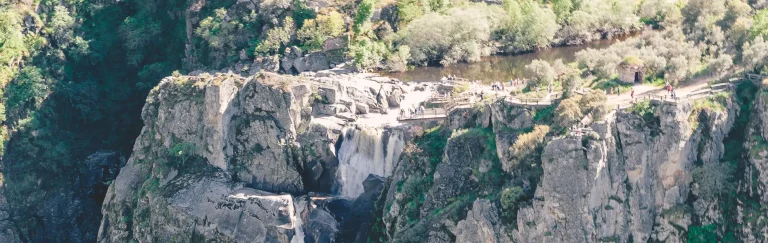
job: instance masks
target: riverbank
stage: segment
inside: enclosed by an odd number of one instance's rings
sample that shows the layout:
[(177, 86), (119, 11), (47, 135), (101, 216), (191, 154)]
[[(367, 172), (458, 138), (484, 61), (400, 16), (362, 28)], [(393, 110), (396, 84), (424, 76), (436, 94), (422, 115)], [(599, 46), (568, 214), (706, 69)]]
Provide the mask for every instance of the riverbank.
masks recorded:
[(465, 63), (459, 63), (448, 66), (420, 66), (414, 67), (406, 71), (397, 73), (380, 72), (380, 75), (398, 79), (405, 82), (428, 82), (439, 81), (441, 77), (451, 75), (472, 80), (479, 80), (486, 84), (497, 81), (503, 81), (515, 78), (528, 78), (526, 75), (525, 66), (529, 64), (534, 60), (540, 59), (551, 63), (559, 59), (565, 64), (575, 61), (577, 52), (587, 49), (601, 49), (609, 47), (615, 43), (634, 37), (642, 33), (642, 31), (638, 31), (608, 39), (602, 39), (584, 44), (580, 45), (566, 45), (529, 52), (525, 52), (516, 54), (503, 54), (484, 57), (479, 62)]

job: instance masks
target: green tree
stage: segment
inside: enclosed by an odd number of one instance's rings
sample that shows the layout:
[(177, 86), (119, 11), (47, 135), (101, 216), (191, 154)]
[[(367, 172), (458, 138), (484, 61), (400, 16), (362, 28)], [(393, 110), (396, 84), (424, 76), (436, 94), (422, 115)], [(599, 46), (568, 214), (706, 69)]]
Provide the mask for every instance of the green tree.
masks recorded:
[(75, 19), (71, 15), (69, 11), (66, 7), (62, 6), (56, 6), (47, 26), (47, 31), (52, 34), (52, 38), (56, 43), (58, 45), (65, 48), (73, 41), (74, 35), (73, 33), (75, 25)]
[(397, 48), (397, 50), (387, 55), (385, 67), (390, 71), (395, 72), (401, 72), (406, 70), (408, 61), (410, 58), (410, 48), (406, 45), (402, 45)]
[[(24, 41), (24, 36), (22, 32), (21, 17), (15, 10), (7, 8), (0, 8), (0, 63), (2, 67), (9, 66), (13, 63), (21, 61), (21, 58), (27, 51)], [(0, 79), (3, 85), (8, 81), (6, 80)]]
[(533, 61), (528, 65), (526, 65), (526, 70), (531, 74), (533, 78), (532, 82), (528, 82), (529, 87), (530, 86), (538, 85), (543, 86), (547, 86), (551, 84), (554, 80), (556, 76), (556, 73), (554, 69), (548, 62), (543, 60), (538, 59)]
[(571, 11), (573, 8), (573, 2), (570, 0), (553, 0), (552, 3), (552, 8), (557, 17), (557, 19), (558, 23), (562, 23), (566, 20), (571, 16)]
[(350, 52), (355, 61), (356, 65), (362, 68), (366, 69), (375, 67), (381, 64), (382, 61), (387, 53), (387, 48), (385, 44), (377, 41), (373, 41), (367, 38), (363, 38), (356, 41), (350, 48)]
[[(354, 33), (358, 35), (362, 33), (365, 28), (364, 27), (365, 24), (368, 23), (373, 14), (373, 10), (374, 0), (362, 0), (357, 7), (357, 11), (354, 20), (353, 29)], [(366, 28), (369, 29), (371, 28)]]
[(14, 110), (20, 107), (28, 104), (34, 106), (39, 106), (49, 90), (49, 82), (43, 77), (39, 68), (33, 66), (29, 66), (22, 69), (14, 80), (7, 86), (7, 108), (10, 110)]
[[(124, 40), (123, 45), (129, 50), (128, 61), (130, 64), (137, 65), (144, 59), (144, 48), (161, 34), (161, 27), (151, 16), (138, 16), (136, 17), (128, 16), (119, 27), (120, 35)], [(206, 36), (209, 38), (214, 38), (210, 36)]]
[(397, 0), (396, 2), (398, 14), (398, 26), (396, 26), (400, 28), (404, 28), (412, 21), (417, 19), (425, 14), (425, 10), (422, 6), (420, 0)]
[(746, 42), (743, 47), (742, 61), (744, 65), (748, 68), (748, 70), (760, 72), (763, 71), (763, 72), (767, 71), (765, 67), (768, 62), (768, 42), (764, 41), (763, 36), (759, 36), (754, 40), (750, 42)]
[(581, 87), (582, 80), (577, 70), (573, 70), (568, 72), (567, 72), (562, 82), (564, 96), (567, 97), (571, 97), (576, 90), (580, 87)]
[(763, 9), (756, 12), (754, 18), (754, 22), (752, 26), (749, 31), (751, 40), (759, 36), (764, 39), (768, 38), (768, 9)]
[(289, 43), (291, 39), (291, 35), (294, 29), (294, 23), (292, 17), (286, 17), (283, 21), (283, 27), (273, 28), (268, 31), (265, 39), (256, 45), (254, 51), (260, 54), (273, 54), (278, 52), (281, 48)]

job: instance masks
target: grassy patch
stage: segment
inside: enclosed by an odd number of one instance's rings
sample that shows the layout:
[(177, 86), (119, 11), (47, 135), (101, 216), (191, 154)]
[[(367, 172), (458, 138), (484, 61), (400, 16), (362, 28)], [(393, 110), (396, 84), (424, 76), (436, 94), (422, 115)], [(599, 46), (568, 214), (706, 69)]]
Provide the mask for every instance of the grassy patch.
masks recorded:
[(625, 93), (630, 91), (633, 85), (632, 83), (624, 83), (620, 81), (619, 81), (617, 77), (612, 77), (614, 78), (606, 79), (598, 79), (593, 82), (590, 87), (597, 90), (609, 91), (612, 88), (616, 89), (616, 87), (620, 89), (622, 93)]

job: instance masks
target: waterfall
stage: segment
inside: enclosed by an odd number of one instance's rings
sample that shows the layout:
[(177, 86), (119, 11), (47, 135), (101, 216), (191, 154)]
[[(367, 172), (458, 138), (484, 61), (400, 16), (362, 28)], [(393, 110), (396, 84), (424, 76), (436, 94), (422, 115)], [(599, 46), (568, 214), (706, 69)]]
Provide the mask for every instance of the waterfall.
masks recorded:
[(395, 129), (377, 129), (345, 128), (342, 131), (342, 142), (336, 154), (339, 160), (339, 168), (337, 172), (337, 184), (340, 187), (338, 191), (340, 195), (355, 198), (364, 192), (362, 182), (367, 178), (369, 174), (373, 174), (384, 177), (390, 176), (400, 156), (405, 144), (403, 137), (403, 132)]

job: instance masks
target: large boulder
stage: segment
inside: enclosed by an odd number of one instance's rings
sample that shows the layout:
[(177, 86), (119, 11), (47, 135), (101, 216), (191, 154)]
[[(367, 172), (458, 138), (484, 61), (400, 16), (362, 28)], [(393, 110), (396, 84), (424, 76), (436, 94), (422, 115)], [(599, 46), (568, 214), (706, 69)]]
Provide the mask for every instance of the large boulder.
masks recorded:
[(330, 64), (327, 58), (325, 53), (315, 52), (316, 53), (311, 53), (303, 57), (298, 58), (293, 61), (293, 68), (299, 73), (310, 71), (317, 71), (324, 70), (330, 68)]

